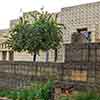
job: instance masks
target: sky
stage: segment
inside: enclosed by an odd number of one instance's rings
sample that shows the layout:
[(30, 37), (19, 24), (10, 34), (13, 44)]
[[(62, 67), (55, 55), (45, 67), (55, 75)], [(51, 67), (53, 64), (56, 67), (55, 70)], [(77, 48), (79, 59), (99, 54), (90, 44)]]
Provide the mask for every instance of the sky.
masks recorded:
[(100, 1), (100, 0), (0, 0), (0, 29), (10, 28), (9, 27), (9, 22), (11, 19), (15, 19), (22, 15), (22, 12), (32, 11), (34, 10), (38, 10), (42, 7), (44, 7), (44, 9), (50, 12), (58, 12), (62, 9), (60, 8), (71, 6), (82, 4), (87, 3), (93, 2)]

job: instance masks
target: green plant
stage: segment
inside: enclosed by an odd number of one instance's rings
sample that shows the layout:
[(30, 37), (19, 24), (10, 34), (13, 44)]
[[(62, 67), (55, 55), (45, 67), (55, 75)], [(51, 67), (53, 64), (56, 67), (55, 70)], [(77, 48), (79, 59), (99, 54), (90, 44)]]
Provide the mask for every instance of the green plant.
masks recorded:
[(39, 96), (41, 100), (50, 100), (51, 98), (52, 91), (53, 87), (53, 85), (52, 81), (48, 81), (47, 83), (41, 86), (39, 92), (38, 91), (39, 95), (37, 96)]
[(95, 95), (97, 94), (93, 92), (83, 93), (84, 92), (80, 93), (77, 95), (76, 94), (75, 100), (98, 100), (98, 95)]
[(23, 88), (25, 89), (11, 90), (6, 90), (8, 91), (2, 90), (0, 91), (0, 95), (1, 97), (5, 97), (9, 98), (13, 100), (51, 100), (51, 95), (53, 87), (53, 82), (51, 81), (46, 82), (48, 83), (37, 82), (33, 82), (31, 86), (29, 87)]
[[(35, 11), (31, 13), (28, 13), (29, 17), (30, 15), (32, 19), (30, 21), (30, 17), (29, 20), (27, 17), (27, 20), (25, 15), (18, 20), (18, 21), (13, 28), (11, 28), (7, 43), (9, 44), (9, 48), (10, 48), (15, 51), (21, 52), (25, 51), (30, 53), (33, 54), (33, 61), (37, 60), (36, 59), (36, 55), (40, 53), (39, 52), (40, 50), (47, 51), (51, 49), (56, 50), (60, 46), (63, 39), (62, 38), (62, 28), (65, 26), (62, 24), (58, 23), (57, 18), (58, 18), (58, 14), (55, 14), (55, 15), (51, 13), (49, 13), (46, 11), (41, 10), (41, 12)], [(47, 59), (48, 61), (48, 58)]]
[(62, 96), (58, 99), (61, 100), (69, 100), (69, 97), (67, 96)]

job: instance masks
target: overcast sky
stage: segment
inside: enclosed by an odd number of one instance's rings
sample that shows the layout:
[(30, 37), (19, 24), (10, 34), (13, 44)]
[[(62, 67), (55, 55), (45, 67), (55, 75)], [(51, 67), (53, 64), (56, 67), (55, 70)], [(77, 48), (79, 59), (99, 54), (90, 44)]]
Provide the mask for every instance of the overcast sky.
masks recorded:
[(21, 14), (20, 11), (21, 8), (23, 12), (35, 10), (39, 10), (40, 8), (44, 6), (45, 9), (51, 12), (61, 11), (59, 10), (63, 7), (64, 7), (76, 5), (86, 3), (100, 1), (100, 0), (0, 0), (0, 29), (8, 28), (9, 26), (9, 20), (12, 19), (19, 18), (17, 17)]

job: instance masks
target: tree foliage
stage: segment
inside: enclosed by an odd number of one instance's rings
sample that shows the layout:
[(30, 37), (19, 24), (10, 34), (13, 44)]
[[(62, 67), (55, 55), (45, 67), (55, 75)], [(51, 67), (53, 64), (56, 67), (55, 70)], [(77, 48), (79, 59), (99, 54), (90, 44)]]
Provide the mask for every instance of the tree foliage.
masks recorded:
[[(36, 11), (27, 13), (32, 17), (30, 18), (34, 19), (30, 21), (31, 20), (25, 17), (26, 16), (21, 17), (14, 27), (12, 28), (10, 32), (10, 36), (8, 40), (9, 46), (11, 48), (14, 50), (19, 52), (24, 51), (29, 51), (27, 52), (32, 53), (36, 54), (40, 51), (38, 50), (44, 50), (44, 51), (52, 49), (57, 49), (60, 45), (62, 41), (62, 32), (63, 34), (62, 30), (63, 24), (59, 24), (57, 21), (57, 19), (58, 15), (56, 13), (55, 15), (47, 12), (47, 11), (40, 10), (42, 11), (40, 12)], [(35, 54), (34, 58), (36, 56)]]

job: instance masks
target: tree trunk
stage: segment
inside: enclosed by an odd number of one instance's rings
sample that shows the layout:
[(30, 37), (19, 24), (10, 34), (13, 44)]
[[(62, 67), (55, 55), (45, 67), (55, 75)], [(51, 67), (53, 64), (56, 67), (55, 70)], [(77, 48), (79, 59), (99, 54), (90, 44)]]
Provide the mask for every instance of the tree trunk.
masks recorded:
[(57, 55), (57, 49), (55, 49), (55, 59), (54, 57), (55, 63), (57, 61), (57, 57), (58, 53)]
[(46, 54), (46, 62), (48, 62), (49, 55), (49, 51), (47, 49)]
[(36, 62), (36, 52), (34, 52), (33, 57), (33, 62)]

